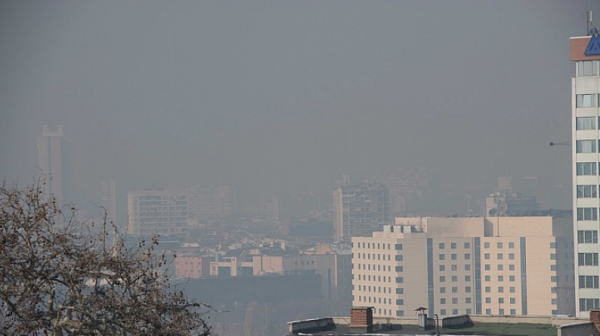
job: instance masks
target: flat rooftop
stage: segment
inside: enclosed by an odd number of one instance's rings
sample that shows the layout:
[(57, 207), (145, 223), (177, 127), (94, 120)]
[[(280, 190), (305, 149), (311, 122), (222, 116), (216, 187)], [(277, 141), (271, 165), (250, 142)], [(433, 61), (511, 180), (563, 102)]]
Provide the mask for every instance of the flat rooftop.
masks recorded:
[(440, 335), (518, 336), (555, 336), (560, 335), (560, 327), (565, 326), (579, 326), (591, 329), (592, 325), (589, 320), (570, 317), (536, 316), (472, 316), (464, 315), (439, 319), (439, 330), (429, 318), (429, 325), (427, 329), (418, 326), (415, 318), (399, 318), (383, 319), (375, 318), (372, 330), (368, 331), (364, 328), (350, 328), (349, 317), (324, 318), (292, 322), (288, 322), (289, 328), (288, 336), (295, 335), (321, 335), (338, 336), (375, 335), (379, 336), (392, 335), (437, 335), (438, 330)]
[[(510, 324), (480, 323), (471, 327), (449, 328), (445, 328), (439, 327), (440, 335), (469, 335), (492, 336), (557, 336), (558, 332), (557, 327), (551, 325), (529, 324)], [(318, 331), (311, 333), (299, 333), (296, 335), (321, 335), (340, 336), (375, 335), (379, 336), (392, 335), (436, 335), (436, 328), (425, 330), (415, 325), (392, 326), (392, 328), (376, 328), (371, 332), (362, 332), (359, 330), (353, 330), (347, 325), (338, 325), (335, 330)]]

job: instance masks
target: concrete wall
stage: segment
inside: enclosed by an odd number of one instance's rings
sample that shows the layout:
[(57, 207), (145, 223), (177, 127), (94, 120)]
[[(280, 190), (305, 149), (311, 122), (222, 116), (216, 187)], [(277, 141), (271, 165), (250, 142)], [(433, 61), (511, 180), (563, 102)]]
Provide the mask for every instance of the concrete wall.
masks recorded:
[(326, 317), (325, 318), (309, 319), (305, 320), (288, 322), (288, 331), (290, 335), (300, 332), (306, 333), (307, 332), (314, 332), (328, 330), (334, 330), (336, 326), (332, 317)]
[(445, 328), (449, 328), (459, 326), (469, 325), (473, 323), (469, 316), (469, 315), (464, 314), (466, 315), (462, 315), (447, 317), (442, 319), (442, 327)]
[(436, 217), (427, 219), (427, 237), (484, 237), (484, 218), (482, 217), (444, 218), (446, 217)]
[(580, 323), (563, 325), (559, 327), (557, 332), (557, 336), (582, 336), (595, 335), (596, 331), (593, 322), (583, 322), (585, 323)]
[(587, 320), (583, 320), (578, 318), (570, 317), (542, 316), (517, 316), (483, 315), (469, 315), (474, 324), (481, 323), (519, 323), (542, 324), (548, 324), (558, 326), (575, 323), (582, 322), (587, 322)]

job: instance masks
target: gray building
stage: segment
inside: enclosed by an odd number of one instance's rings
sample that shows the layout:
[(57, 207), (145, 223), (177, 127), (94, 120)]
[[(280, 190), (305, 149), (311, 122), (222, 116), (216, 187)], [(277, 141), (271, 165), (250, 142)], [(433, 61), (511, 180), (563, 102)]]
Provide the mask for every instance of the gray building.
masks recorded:
[(334, 218), (335, 240), (349, 242), (351, 237), (363, 237), (370, 236), (372, 232), (382, 228), (383, 225), (390, 224), (390, 201), (389, 190), (385, 184), (374, 182), (365, 181), (364, 183), (352, 185), (346, 184), (337, 187), (334, 192)]
[(187, 194), (185, 191), (175, 190), (156, 189), (154, 190), (144, 190), (130, 191), (128, 194), (128, 233), (137, 236), (146, 236), (154, 234), (165, 235), (186, 235), (189, 230), (188, 219), (188, 213)]
[(38, 159), (38, 166), (41, 174), (43, 185), (43, 191), (44, 201), (53, 196), (60, 207), (67, 202), (73, 202), (73, 184), (72, 153), (72, 147), (69, 139), (65, 138), (63, 132), (63, 125), (58, 125), (55, 131), (51, 131), (47, 125), (43, 127), (42, 136), (37, 137)]

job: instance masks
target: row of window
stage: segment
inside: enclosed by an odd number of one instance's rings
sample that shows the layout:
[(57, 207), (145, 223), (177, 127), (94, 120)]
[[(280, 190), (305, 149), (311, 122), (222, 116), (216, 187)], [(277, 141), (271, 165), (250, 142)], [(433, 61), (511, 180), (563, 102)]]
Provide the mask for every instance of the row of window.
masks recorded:
[(577, 198), (597, 198), (597, 186), (595, 185), (577, 185)]
[(593, 220), (593, 221), (597, 220), (597, 208), (585, 207), (581, 207), (583, 208), (577, 208), (577, 220), (580, 221), (586, 221)]
[[(446, 293), (446, 287), (439, 287), (439, 292), (442, 294)], [(458, 293), (458, 287), (451, 287), (451, 292), (454, 293)]]
[[(484, 277), (484, 281), (489, 282), (491, 281), (491, 276), (487, 275)], [(499, 282), (503, 282), (504, 280), (504, 276), (500, 275), (498, 276), (497, 277)], [(515, 280), (515, 276), (511, 276), (513, 275), (509, 276), (509, 280), (510, 282), (514, 282)]]
[[(497, 292), (500, 293), (504, 293), (504, 287), (502, 286), (498, 286), (497, 288)], [(490, 286), (486, 286), (484, 289), (486, 293), (491, 293), (492, 291)], [(509, 287), (510, 294), (511, 293), (515, 293), (516, 289), (515, 287)]]
[[(446, 309), (440, 309), (440, 315), (445, 316), (447, 315), (447, 313)], [(452, 315), (457, 315), (459, 314), (459, 310), (457, 309), (452, 309)], [(466, 309), (465, 313), (468, 314), (472, 314), (472, 313), (471, 309)]]
[(576, 143), (576, 153), (596, 153), (597, 151), (597, 144), (598, 140), (593, 139), (589, 139), (587, 140), (577, 140)]
[(600, 308), (600, 299), (594, 298), (580, 298), (579, 301), (579, 310), (582, 311), (589, 311), (593, 309), (597, 309)]
[(597, 126), (596, 117), (577, 117), (576, 120), (576, 130), (596, 130)]
[(577, 94), (576, 97), (576, 107), (579, 108), (584, 108), (597, 107), (598, 96), (599, 95), (595, 93), (593, 94)]
[[(361, 253), (357, 253), (355, 254), (357, 258), (358, 259), (377, 260), (391, 260), (391, 255), (387, 254), (378, 254), (362, 253), (362, 259), (361, 257)], [(398, 254), (397, 256), (396, 254), (396, 260), (398, 259)], [(402, 255), (399, 255), (400, 256), (399, 258), (402, 258)]]
[(375, 297), (365, 296), (358, 296), (358, 301), (361, 302), (375, 303), (384, 304), (392, 304), (392, 300), (388, 298)]
[[(371, 270), (376, 271), (374, 270), (381, 271), (386, 271), (386, 267), (388, 272), (391, 271), (391, 266), (387, 265), (380, 265), (372, 264), (374, 265), (368, 264), (362, 264), (358, 263), (357, 265), (359, 270)], [(395, 268), (398, 269), (398, 267)]]
[(387, 287), (374, 286), (370, 286), (362, 285), (364, 286), (359, 285), (358, 288), (359, 291), (368, 292), (390, 294), (392, 293), (391, 288)]
[[(455, 297), (453, 298), (451, 298), (451, 304), (458, 304), (459, 299)], [(469, 304), (472, 303), (472, 299), (470, 297), (466, 297), (465, 299), (465, 303)], [(447, 301), (446, 298), (440, 298), (440, 304), (446, 304)]]
[(576, 172), (577, 176), (592, 176), (597, 175), (597, 166), (596, 162), (578, 162), (576, 165)]
[[(512, 304), (516, 304), (516, 298), (509, 298), (509, 303)], [(487, 304), (491, 304), (491, 299), (490, 297), (486, 297), (485, 299), (485, 303)], [(500, 297), (502, 298), (498, 298), (498, 303), (500, 304), (504, 304), (505, 302), (504, 298)]]
[[(391, 309), (386, 309), (376, 308), (378, 309), (374, 309), (374, 313), (378, 314), (379, 315), (392, 316), (393, 312)], [(404, 311), (402, 310), (396, 310), (396, 316), (401, 317), (405, 316), (404, 315)], [(359, 298), (360, 300), (360, 297)]]
[[(515, 270), (515, 265), (513, 264), (508, 264), (510, 272)], [(504, 270), (503, 264), (498, 264), (497, 266), (497, 270), (501, 271)], [(491, 270), (491, 268), (490, 264), (485, 264), (484, 266), (484, 270)]]
[(599, 72), (599, 61), (579, 61), (575, 64), (577, 64), (577, 77), (596, 76), (598, 76)]
[[(368, 275), (364, 275), (358, 274), (358, 280), (369, 281), (371, 281), (386, 282), (391, 283), (391, 277), (382, 276), (378, 276), (372, 275), (374, 276)], [(382, 280), (383, 277), (383, 281)]]
[[(465, 260), (469, 260), (471, 259), (470, 256), (471, 256), (470, 253), (466, 253), (464, 254), (464, 258)], [(451, 254), (450, 256), (450, 260), (457, 260), (457, 254)], [(439, 260), (445, 260), (445, 254), (439, 254)]]
[[(508, 244), (508, 248), (513, 249), (515, 247), (514, 242), (509, 242)], [(502, 242), (497, 242), (496, 245), (497, 248), (503, 248), (503, 246), (504, 246)], [(490, 243), (488, 242), (484, 242), (484, 248), (490, 248)]]
[[(469, 264), (465, 264), (464, 266), (464, 270), (466, 271), (470, 271), (471, 269), (471, 265)], [(457, 271), (458, 269), (458, 265), (453, 264), (452, 266), (451, 264), (451, 271)], [(446, 269), (446, 265), (439, 265), (439, 271), (445, 271)], [(468, 281), (470, 281), (469, 279)]]
[[(391, 244), (379, 243), (372, 243), (358, 242), (357, 245), (358, 248), (376, 249), (391, 250)], [(402, 244), (394, 244), (394, 249), (397, 250), (402, 250)]]
[(598, 266), (598, 253), (578, 253), (578, 265), (581, 266)]
[[(498, 314), (500, 315), (504, 315), (505, 313), (505, 309), (501, 308), (499, 308), (499, 310)], [(490, 308), (486, 308), (486, 313), (487, 315), (491, 315), (492, 314), (492, 310)], [(510, 309), (510, 315), (516, 315), (516, 309)], [(555, 314), (554, 310), (553, 313), (554, 314)]]
[[(458, 276), (450, 276), (451, 282), (458, 282)], [(446, 276), (440, 276), (439, 278), (439, 282), (446, 282)], [(470, 276), (465, 276), (465, 280), (466, 282), (470, 282), (471, 279)], [(470, 287), (466, 287), (469, 288), (469, 293), (470, 291)]]
[[(508, 255), (508, 259), (513, 260), (515, 259), (515, 257), (514, 253), (509, 253)], [(503, 258), (503, 253), (497, 253), (497, 260), (502, 260)], [(490, 259), (490, 253), (484, 253), (484, 259)]]
[(599, 276), (579, 276), (579, 288), (595, 288), (595, 289), (599, 288)]
[(594, 230), (579, 230), (578, 233), (578, 244), (593, 244), (598, 243), (598, 231)]
[[(455, 242), (449, 244), (451, 249), (456, 249), (457, 247), (457, 243), (453, 243)], [(470, 247), (470, 242), (465, 242), (463, 245), (465, 249), (469, 249)], [(439, 243), (438, 245), (439, 249), (445, 249), (445, 243)]]

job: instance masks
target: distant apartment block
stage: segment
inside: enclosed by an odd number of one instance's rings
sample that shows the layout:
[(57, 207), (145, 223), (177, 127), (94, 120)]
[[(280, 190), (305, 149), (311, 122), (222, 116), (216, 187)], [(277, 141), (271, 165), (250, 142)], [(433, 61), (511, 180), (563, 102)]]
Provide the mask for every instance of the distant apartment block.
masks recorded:
[(600, 268), (598, 259), (600, 252), (600, 245), (598, 241), (598, 232), (600, 228), (600, 221), (598, 217), (598, 209), (600, 205), (600, 200), (598, 196), (598, 166), (600, 159), (599, 109), (600, 103), (600, 32), (595, 29), (589, 32), (592, 36), (570, 37), (570, 58), (575, 64), (575, 73), (571, 81), (572, 92), (571, 96), (572, 142), (572, 175), (575, 249), (577, 263), (575, 271), (577, 289), (576, 293), (577, 315), (588, 319), (591, 309), (600, 309), (600, 295), (599, 282)]
[(38, 158), (38, 166), (40, 170), (44, 184), (42, 189), (44, 198), (46, 200), (53, 196), (56, 200), (58, 205), (61, 206), (66, 202), (73, 202), (73, 186), (72, 151), (71, 142), (65, 137), (63, 132), (64, 126), (59, 124), (54, 132), (47, 126), (43, 126), (42, 135), (37, 138)]
[(382, 231), (374, 232), (371, 237), (356, 237), (352, 239), (353, 265), (353, 306), (374, 306), (374, 316), (412, 316), (416, 307), (426, 307), (430, 315), (446, 316), (464, 314), (536, 315), (567, 315), (575, 313), (574, 298), (574, 270), (572, 223), (570, 219), (554, 219), (550, 217), (493, 217), (471, 218), (396, 218), (396, 225), (385, 226)]
[(540, 211), (540, 207), (535, 196), (529, 196), (517, 193), (506, 194), (500, 193), (495, 193), (486, 197), (486, 216), (527, 216), (536, 215)]
[(128, 233), (137, 236), (146, 236), (155, 234), (164, 235), (185, 235), (189, 229), (188, 223), (187, 194), (185, 191), (159, 189), (161, 190), (144, 190), (130, 191), (128, 194)]
[(183, 254), (178, 254), (175, 262), (176, 278), (181, 279), (197, 279), (210, 276), (210, 263), (213, 258), (209, 256), (205, 256), (193, 253), (181, 253)]
[(347, 305), (351, 304), (351, 254), (349, 250), (341, 250), (328, 244), (319, 244), (313, 249), (303, 254), (285, 253), (263, 254), (257, 249), (229, 251), (226, 255), (216, 257), (215, 261), (210, 261), (210, 276), (217, 277), (260, 276), (287, 275), (316, 274), (321, 275), (321, 292), (326, 299), (340, 301)]
[(188, 189), (188, 212), (190, 218), (203, 219), (219, 219), (231, 217), (236, 213), (236, 197), (235, 188), (228, 186), (216, 186), (206, 187), (194, 186), (189, 188)]
[(380, 183), (367, 181), (363, 183), (355, 185), (343, 185), (339, 186), (335, 189), (333, 194), (334, 204), (334, 217), (335, 237), (336, 241), (344, 241), (349, 242), (351, 237), (361, 237), (368, 236), (373, 232), (380, 229), (386, 224), (390, 224), (390, 200), (389, 191), (386, 185)]
[(224, 277), (247, 276), (278, 275), (292, 275), (306, 273), (315, 273), (315, 255), (296, 254), (274, 255), (261, 254), (257, 251), (245, 250), (235, 250), (228, 253), (224, 256), (218, 257), (216, 261), (211, 262), (211, 267), (210, 274), (213, 276)]

